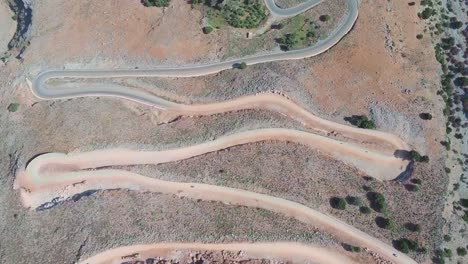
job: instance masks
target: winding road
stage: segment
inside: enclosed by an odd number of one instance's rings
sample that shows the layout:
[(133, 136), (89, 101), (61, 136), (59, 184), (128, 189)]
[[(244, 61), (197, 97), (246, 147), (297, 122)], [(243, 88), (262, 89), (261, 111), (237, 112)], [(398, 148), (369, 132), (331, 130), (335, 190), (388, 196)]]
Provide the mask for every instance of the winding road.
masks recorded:
[[(190, 77), (207, 75), (230, 69), (243, 61), (249, 65), (275, 61), (301, 59), (318, 55), (333, 47), (351, 30), (358, 16), (359, 0), (346, 0), (348, 9), (337, 28), (329, 36), (312, 47), (285, 52), (276, 52), (209, 64), (174, 67), (161, 67), (149, 69), (109, 70), (48, 70), (39, 74), (31, 83), (31, 90), (36, 97), (47, 100), (93, 96), (109, 96), (123, 98), (151, 106), (167, 114), (169, 119), (180, 116), (209, 115), (247, 109), (261, 109), (277, 112), (300, 122), (317, 134), (297, 130), (276, 128), (252, 130), (222, 137), (212, 141), (184, 148), (156, 151), (139, 151), (124, 149), (111, 149), (72, 154), (51, 153), (37, 156), (17, 176), (14, 188), (19, 189), (25, 207), (37, 208), (52, 201), (57, 202), (89, 190), (122, 188), (139, 191), (159, 192), (199, 199), (260, 208), (292, 216), (298, 220), (321, 228), (342, 240), (366, 248), (395, 263), (417, 263), (392, 247), (339, 220), (292, 201), (239, 189), (195, 183), (168, 182), (143, 176), (127, 171), (103, 168), (109, 166), (165, 163), (189, 158), (239, 145), (268, 140), (284, 140), (306, 145), (355, 167), (380, 180), (392, 180), (407, 168), (408, 161), (395, 157), (394, 153), (400, 150), (408, 150), (407, 144), (397, 137), (387, 133), (350, 127), (319, 118), (283, 96), (270, 93), (242, 97), (227, 101), (202, 105), (185, 105), (172, 102), (151, 94), (115, 84), (90, 84), (85, 86), (73, 85), (54, 86), (47, 84), (48, 80), (71, 78), (85, 79), (137, 77)], [(314, 259), (320, 263), (341, 263), (350, 262), (339, 256), (326, 254), (322, 251), (298, 244), (273, 243), (267, 246), (273, 254), (280, 252), (284, 256), (287, 249), (306, 259)], [(277, 7), (273, 0), (264, 0), (274, 20), (297, 15), (326, 0), (310, 0), (292, 8), (284, 9)], [(143, 252), (170, 244), (158, 244), (119, 248), (96, 255), (84, 263), (108, 263), (109, 259), (136, 250)], [(251, 251), (261, 253), (267, 249), (263, 243), (250, 244), (175, 244), (173, 248), (207, 248), (212, 249), (247, 248)], [(344, 139), (350, 142), (333, 139), (330, 135)]]

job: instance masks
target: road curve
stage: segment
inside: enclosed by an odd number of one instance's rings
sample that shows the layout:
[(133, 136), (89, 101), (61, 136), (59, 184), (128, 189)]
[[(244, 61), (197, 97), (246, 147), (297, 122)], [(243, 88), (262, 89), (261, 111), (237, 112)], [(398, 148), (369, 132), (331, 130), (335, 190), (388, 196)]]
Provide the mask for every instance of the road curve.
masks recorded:
[[(150, 258), (161, 257), (168, 259), (177, 251), (228, 251), (237, 252), (241, 251), (250, 258), (269, 259), (291, 261), (294, 263), (307, 263), (330, 264), (338, 264), (355, 263), (348, 257), (336, 250), (332, 250), (321, 247), (296, 243), (291, 243), (280, 242), (276, 243), (240, 243), (218, 244), (186, 243), (164, 243), (141, 245), (135, 245), (111, 249), (100, 253), (79, 263), (82, 264), (109, 264), (120, 263), (123, 261), (134, 261), (138, 260), (143, 261)], [(138, 257), (135, 258), (129, 257), (138, 253)]]
[(295, 16), (300, 14), (314, 7), (322, 2), (324, 0), (312, 0), (306, 1), (296, 6), (288, 8), (281, 8), (277, 6), (274, 0), (266, 0), (264, 1), (266, 6), (269, 10), (271, 16), (279, 18), (283, 18)]
[[(77, 170), (77, 168), (56, 166), (55, 168), (38, 168), (34, 171), (30, 169), (18, 174), (15, 188), (20, 189), (21, 198), (25, 206), (38, 207), (43, 201), (60, 201), (77, 194), (83, 193), (89, 190), (124, 189), (145, 192), (157, 192), (167, 194), (171, 194), (196, 200), (217, 201), (228, 204), (260, 208), (293, 217), (299, 221), (316, 227), (335, 236), (343, 242), (369, 249), (384, 258), (398, 264), (417, 263), (409, 257), (377, 239), (333, 217), (324, 214), (298, 203), (267, 195), (244, 190), (207, 184), (171, 182), (147, 177), (127, 171), (107, 169), (91, 171), (87, 170)], [(38, 184), (33, 180), (37, 178), (55, 178), (47, 184)], [(31, 175), (33, 173), (38, 175)]]
[[(342, 20), (339, 27), (329, 36), (312, 47), (296, 50), (284, 52), (273, 52), (269, 54), (255, 55), (242, 58), (208, 64), (174, 67), (158, 67), (150, 69), (106, 70), (47, 70), (39, 74), (32, 82), (32, 90), (35, 96), (42, 99), (59, 99), (89, 96), (111, 96), (122, 97), (138, 101), (147, 101), (146, 95), (132, 91), (119, 89), (96, 87), (89, 87), (85, 89), (76, 90), (72, 90), (61, 88), (56, 88), (50, 89), (46, 84), (46, 80), (61, 78), (105, 78), (128, 77), (192, 77), (213, 74), (228, 69), (232, 69), (234, 65), (244, 62), (250, 65), (261, 63), (286, 60), (302, 59), (318, 55), (328, 50), (341, 40), (352, 28), (358, 16), (358, 0), (346, 0), (348, 7), (346, 15)], [(312, 0), (303, 4), (310, 8), (326, 0)], [(267, 5), (270, 9), (270, 11), (275, 10), (272, 6), (272, 0), (266, 0)], [(292, 9), (286, 13), (293, 15), (297, 12)]]
[(46, 172), (50, 171), (52, 167), (71, 168), (77, 170), (101, 168), (111, 166), (119, 166), (153, 164), (160, 164), (183, 160), (218, 151), (240, 145), (263, 141), (274, 140), (292, 142), (308, 146), (358, 169), (368, 175), (380, 180), (390, 180), (395, 178), (406, 169), (409, 161), (363, 148), (355, 144), (337, 141), (326, 137), (302, 131), (279, 128), (269, 128), (252, 130), (221, 137), (214, 140), (191, 146), (159, 151), (142, 151), (126, 149), (109, 149), (70, 154), (50, 153), (41, 155), (33, 159), (26, 167), (27, 175), (38, 185), (50, 183), (63, 180), (58, 177), (48, 177)]

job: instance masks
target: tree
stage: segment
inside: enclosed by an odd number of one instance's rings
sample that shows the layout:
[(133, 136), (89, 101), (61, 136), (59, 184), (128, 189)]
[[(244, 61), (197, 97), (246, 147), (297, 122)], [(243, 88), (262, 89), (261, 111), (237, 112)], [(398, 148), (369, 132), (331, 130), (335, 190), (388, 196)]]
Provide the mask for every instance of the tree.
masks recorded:
[(330, 204), (333, 208), (337, 209), (342, 210), (346, 209), (346, 203), (344, 199), (342, 198), (336, 197), (334, 197), (330, 199)]
[(242, 69), (242, 70), (247, 68), (247, 64), (245, 62), (241, 62), (243, 63), (240, 63), (239, 68)]

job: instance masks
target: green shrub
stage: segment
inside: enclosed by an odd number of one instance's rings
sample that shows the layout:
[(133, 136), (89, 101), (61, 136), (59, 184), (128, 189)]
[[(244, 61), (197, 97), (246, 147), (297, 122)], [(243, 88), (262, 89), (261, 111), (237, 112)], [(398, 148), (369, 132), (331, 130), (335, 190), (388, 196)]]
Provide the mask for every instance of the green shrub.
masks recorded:
[(213, 30), (214, 29), (210, 26), (206, 26), (204, 27), (203, 28), (203, 32), (204, 34), (208, 34), (212, 32)]
[(391, 219), (378, 216), (379, 217), (376, 217), (375, 221), (378, 227), (385, 229), (392, 229), (394, 227), (394, 223)]
[(458, 29), (462, 27), (463, 26), (463, 22), (459, 21), (455, 21), (450, 23), (450, 28), (454, 29)]
[(420, 113), (419, 115), (421, 119), (426, 120), (430, 120), (432, 119), (432, 115), (429, 113)]
[(457, 250), (457, 255), (459, 256), (463, 256), (467, 255), (467, 251), (466, 248), (462, 247), (458, 247)]
[(321, 15), (319, 18), (320, 21), (325, 22), (329, 21), (331, 18), (331, 16), (329, 15)]
[(423, 37), (423, 35), (421, 34), (417, 34), (416, 37), (418, 39), (422, 39)]
[(239, 68), (242, 69), (246, 69), (247, 68), (247, 64), (245, 62), (241, 62), (243, 63), (240, 63)]
[(409, 191), (414, 192), (418, 192), (420, 189), (418, 185), (410, 184), (405, 184), (405, 188)]
[(427, 156), (423, 156), (418, 152), (416, 150), (412, 150), (409, 152), (411, 160), (418, 162), (422, 162), (426, 163), (429, 162), (429, 157)]
[(333, 208), (337, 209), (342, 210), (346, 209), (346, 203), (344, 199), (342, 198), (336, 197), (334, 197), (330, 199), (330, 204), (332, 207)]
[(414, 251), (417, 250), (417, 244), (416, 242), (406, 238), (404, 238), (397, 240), (393, 241), (393, 246), (398, 250), (406, 254), (410, 252), (410, 251)]
[(420, 232), (421, 230), (421, 226), (418, 224), (411, 223), (407, 223), (404, 225), (406, 229), (412, 232)]
[(445, 234), (443, 238), (445, 242), (447, 242), (451, 241), (451, 236), (446, 234), (446, 236)]
[(425, 8), (422, 12), (418, 14), (421, 19), (427, 19), (433, 15), (435, 13), (434, 10), (428, 7), (426, 8)]
[(465, 211), (463, 217), (462, 215), (462, 220), (464, 220), (467, 224), (468, 222), (468, 211)]
[(468, 208), (468, 199), (462, 198), (463, 199), (459, 199), (461, 200), (459, 201), (461, 206), (466, 207), (464, 208)]
[(450, 250), (452, 249), (445, 248), (441, 251), (439, 252), (441, 253), (439, 253), (442, 258), (451, 258), (453, 255), (452, 251)]
[(223, 17), (229, 25), (238, 28), (254, 28), (258, 26), (266, 17), (266, 13), (264, 7), (259, 0), (232, 0), (224, 2), (221, 8), (221, 12)]
[(348, 195), (345, 199), (346, 199), (346, 202), (350, 205), (354, 205), (358, 206), (362, 204), (362, 202), (360, 198), (359, 197), (351, 196)]
[(414, 184), (421, 185), (422, 181), (423, 180), (415, 178), (410, 181)]
[(367, 194), (368, 200), (369, 198), (371, 208), (378, 212), (384, 212), (386, 209), (386, 205), (384, 196), (380, 193), (374, 192), (370, 192)]
[(375, 123), (366, 116), (364, 115), (354, 115), (350, 117), (346, 117), (345, 120), (350, 122), (352, 124), (360, 128), (369, 129), (375, 129), (376, 127)]
[(153, 6), (160, 7), (168, 7), (170, 2), (170, 0), (142, 0), (142, 4), (145, 6), (149, 7)]
[(19, 104), (17, 103), (12, 103), (8, 105), (7, 110), (10, 112), (16, 112), (18, 110), (19, 106)]
[(371, 213), (371, 209), (369, 207), (365, 206), (361, 206), (359, 210), (360, 210), (361, 213), (365, 214), (369, 214)]
[(361, 251), (361, 248), (357, 246), (351, 246), (351, 251), (357, 253)]

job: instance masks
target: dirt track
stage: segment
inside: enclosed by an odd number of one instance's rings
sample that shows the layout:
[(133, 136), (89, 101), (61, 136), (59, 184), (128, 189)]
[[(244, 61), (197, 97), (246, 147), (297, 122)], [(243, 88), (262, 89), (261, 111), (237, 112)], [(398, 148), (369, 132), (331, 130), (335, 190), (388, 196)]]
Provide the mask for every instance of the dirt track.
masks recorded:
[(138, 191), (159, 192), (169, 194), (175, 194), (179, 196), (210, 201), (218, 201), (228, 204), (239, 205), (260, 208), (291, 216), (304, 223), (313, 225), (335, 236), (345, 242), (367, 248), (383, 257), (396, 263), (415, 263), (411, 258), (399, 252), (394, 248), (339, 220), (321, 213), (298, 203), (266, 195), (238, 189), (204, 184), (171, 182), (154, 179), (125, 171), (119, 170), (76, 171), (64, 172), (68, 168), (61, 167), (62, 171), (51, 176), (60, 176), (60, 181), (53, 182), (48, 185), (36, 186), (25, 173), (19, 173), (16, 187), (21, 186), (21, 196), (25, 206), (31, 206), (36, 207), (41, 205), (41, 201), (61, 200), (65, 197), (69, 197), (93, 189), (116, 189), (123, 188)]
[[(285, 260), (294, 262), (309, 263), (311, 259), (316, 263), (343, 264), (344, 263), (354, 263), (353, 261), (337, 252), (324, 248), (293, 243), (259, 243), (253, 244), (249, 243), (227, 244), (176, 243), (159, 243), (161, 244), (143, 245), (137, 245), (112, 249), (101, 253), (81, 262), (83, 264), (97, 264), (118, 263), (124, 260), (131, 260), (135, 259), (140, 260), (170, 255), (175, 250), (188, 250), (203, 251), (207, 250), (214, 251), (241, 251), (247, 254), (251, 258), (259, 258)], [(121, 258), (124, 256), (130, 256), (136, 253), (138, 253), (138, 257), (132, 258), (133, 257)]]

